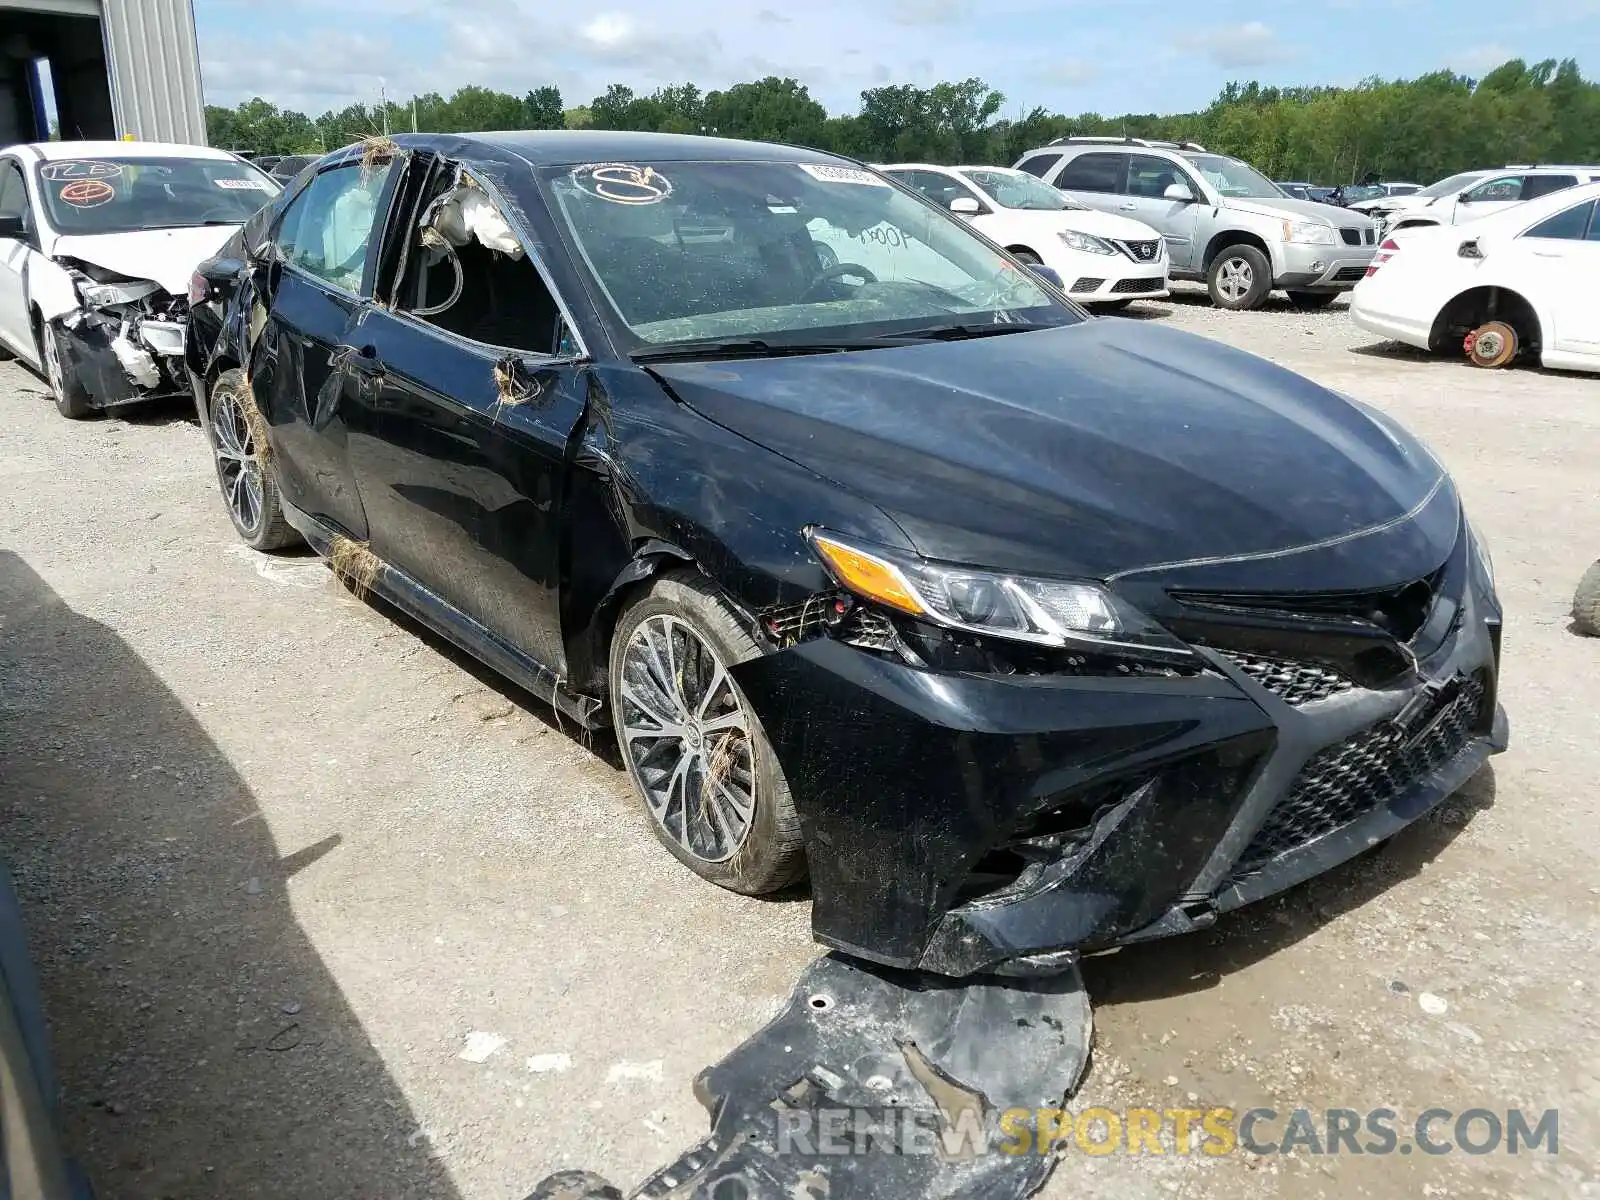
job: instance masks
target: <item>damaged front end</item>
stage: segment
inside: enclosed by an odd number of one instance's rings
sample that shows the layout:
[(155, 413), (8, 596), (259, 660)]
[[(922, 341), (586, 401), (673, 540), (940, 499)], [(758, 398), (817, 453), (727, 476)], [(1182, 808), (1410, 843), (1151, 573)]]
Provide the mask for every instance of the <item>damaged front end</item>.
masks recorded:
[(189, 305), (187, 297), (173, 296), (153, 280), (131, 279), (80, 260), (59, 259), (75, 290), (78, 306), (55, 316), (63, 375), (78, 382), (94, 408), (105, 409), (185, 394), (184, 344)]

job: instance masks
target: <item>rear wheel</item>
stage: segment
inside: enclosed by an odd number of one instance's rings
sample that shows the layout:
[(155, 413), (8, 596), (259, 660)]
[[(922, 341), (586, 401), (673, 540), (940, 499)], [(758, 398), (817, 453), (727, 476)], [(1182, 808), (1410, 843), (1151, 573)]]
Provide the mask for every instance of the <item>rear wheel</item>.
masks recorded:
[(1521, 341), (1515, 328), (1507, 322), (1497, 320), (1486, 322), (1473, 330), (1465, 337), (1464, 348), (1469, 361), (1475, 366), (1491, 369), (1509, 366), (1521, 350)]
[(700, 576), (684, 572), (662, 576), (619, 619), (610, 650), (610, 689), (614, 728), (629, 775), (649, 814), (655, 834), (675, 857), (703, 878), (741, 894), (774, 892), (804, 877), (806, 866), (798, 819), (783, 771), (759, 720), (728, 669), (762, 652), (717, 593)]
[(242, 370), (234, 369), (220, 375), (210, 392), (210, 422), (218, 478), (226, 509), (240, 537), (255, 550), (272, 551), (297, 545), (302, 539), (284, 517), (276, 477), (264, 439), (264, 422), (245, 382)]
[(1596, 561), (1587, 571), (1578, 585), (1573, 602), (1573, 614), (1575, 626), (1579, 632), (1589, 636), (1600, 637), (1600, 561)]
[(1207, 273), (1208, 290), (1214, 304), (1225, 309), (1243, 311), (1260, 308), (1271, 291), (1272, 273), (1270, 263), (1265, 254), (1252, 245), (1238, 244), (1226, 248), (1216, 255)]
[(1302, 311), (1319, 311), (1325, 309), (1331, 305), (1337, 297), (1337, 293), (1322, 293), (1289, 291), (1288, 297), (1294, 307)]
[(44, 376), (58, 410), (62, 416), (75, 420), (82, 420), (94, 415), (97, 411), (92, 405), (89, 394), (76, 375), (65, 367), (60, 348), (60, 335), (55, 321), (41, 321), (39, 328), (40, 358), (44, 368)]

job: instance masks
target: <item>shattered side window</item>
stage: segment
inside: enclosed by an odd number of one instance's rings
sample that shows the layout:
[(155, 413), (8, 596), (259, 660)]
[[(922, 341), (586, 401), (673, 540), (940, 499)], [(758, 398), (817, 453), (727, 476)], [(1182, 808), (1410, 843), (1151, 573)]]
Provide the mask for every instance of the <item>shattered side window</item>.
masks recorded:
[(563, 322), (558, 304), (503, 214), (469, 176), (462, 174), (427, 204), (407, 252), (406, 268), (397, 296), (398, 308), (441, 329), (476, 342), (543, 355), (569, 353), (562, 340)]
[(360, 292), (370, 243), (390, 168), (388, 161), (367, 166), (354, 163), (322, 172), (291, 203), (281, 224), (277, 242), (286, 260), (307, 273), (345, 291)]

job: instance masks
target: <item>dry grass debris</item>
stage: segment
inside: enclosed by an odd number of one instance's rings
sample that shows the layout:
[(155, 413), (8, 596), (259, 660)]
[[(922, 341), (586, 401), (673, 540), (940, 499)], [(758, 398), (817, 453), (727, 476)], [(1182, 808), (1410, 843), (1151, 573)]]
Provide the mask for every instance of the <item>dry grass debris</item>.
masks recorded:
[(367, 544), (342, 536), (333, 538), (328, 557), (330, 566), (336, 577), (357, 599), (364, 598), (369, 594), (383, 563), (369, 548)]

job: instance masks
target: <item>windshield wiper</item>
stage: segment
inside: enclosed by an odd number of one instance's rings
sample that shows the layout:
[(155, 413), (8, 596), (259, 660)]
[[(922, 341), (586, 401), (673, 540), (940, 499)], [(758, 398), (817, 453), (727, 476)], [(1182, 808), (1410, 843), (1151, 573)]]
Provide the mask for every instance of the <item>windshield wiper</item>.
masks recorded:
[(638, 362), (662, 362), (711, 358), (759, 358), (804, 355), (883, 347), (897, 344), (894, 339), (849, 339), (807, 343), (787, 342), (770, 342), (760, 339), (697, 339), (663, 343), (642, 348), (631, 353), (629, 357)]
[(996, 322), (981, 324), (947, 324), (897, 332), (893, 340), (927, 341), (951, 341), (1057, 328), (1062, 327), (1058, 324), (1026, 322)]

